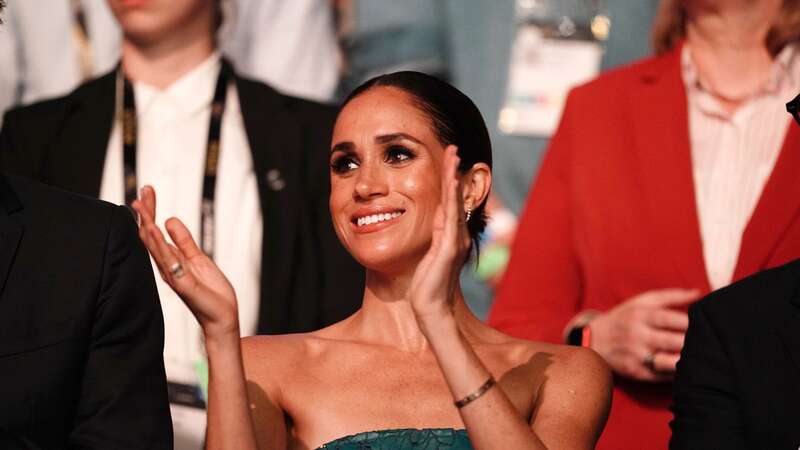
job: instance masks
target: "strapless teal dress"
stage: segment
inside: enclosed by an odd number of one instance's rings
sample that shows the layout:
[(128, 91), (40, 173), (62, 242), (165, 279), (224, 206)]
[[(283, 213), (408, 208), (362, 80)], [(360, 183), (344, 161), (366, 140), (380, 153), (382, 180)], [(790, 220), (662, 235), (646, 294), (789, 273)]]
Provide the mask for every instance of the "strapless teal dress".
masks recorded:
[(406, 429), (384, 430), (360, 433), (334, 440), (318, 448), (317, 450), (474, 450), (470, 442), (466, 431), (462, 429), (457, 430), (448, 428), (441, 429)]

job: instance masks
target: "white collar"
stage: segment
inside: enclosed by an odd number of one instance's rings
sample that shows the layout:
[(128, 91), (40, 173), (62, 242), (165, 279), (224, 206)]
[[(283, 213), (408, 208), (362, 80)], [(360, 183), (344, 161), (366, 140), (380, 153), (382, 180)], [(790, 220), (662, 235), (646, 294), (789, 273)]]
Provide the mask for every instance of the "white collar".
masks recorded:
[(164, 89), (159, 89), (141, 82), (134, 82), (137, 110), (137, 115), (146, 114), (158, 98), (167, 98), (173, 103), (184, 113), (188, 115), (210, 105), (212, 101), (218, 75), (221, 69), (221, 55), (216, 51), (205, 60)]

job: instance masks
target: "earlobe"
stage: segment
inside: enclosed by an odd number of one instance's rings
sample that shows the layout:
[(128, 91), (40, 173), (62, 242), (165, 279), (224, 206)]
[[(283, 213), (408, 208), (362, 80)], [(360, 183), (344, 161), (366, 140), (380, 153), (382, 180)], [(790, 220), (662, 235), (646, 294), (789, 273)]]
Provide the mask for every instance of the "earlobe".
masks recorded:
[(482, 204), (488, 196), (491, 187), (492, 179), (491, 170), (487, 164), (483, 163), (477, 163), (462, 177), (462, 193), (464, 204), (471, 207)]

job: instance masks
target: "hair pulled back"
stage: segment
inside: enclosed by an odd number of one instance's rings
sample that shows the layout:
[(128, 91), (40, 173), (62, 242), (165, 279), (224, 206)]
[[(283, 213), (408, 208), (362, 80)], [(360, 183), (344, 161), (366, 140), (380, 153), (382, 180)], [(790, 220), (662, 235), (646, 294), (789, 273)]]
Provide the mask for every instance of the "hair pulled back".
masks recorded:
[[(401, 71), (375, 77), (365, 82), (355, 89), (343, 102), (342, 108), (359, 95), (378, 87), (392, 87), (403, 91), (411, 96), (417, 108), (430, 119), (432, 128), (442, 146), (453, 145), (457, 146), (457, 153), (460, 159), (459, 170), (463, 174), (477, 163), (486, 163), (491, 169), (492, 163), (491, 144), (489, 134), (483, 118), (477, 106), (463, 93), (448, 83), (437, 78), (423, 73), (411, 71)], [(474, 246), (477, 250), (480, 235), (486, 227), (487, 217), (485, 213), (486, 198), (478, 206), (473, 208), (471, 217), (467, 224), (468, 231)]]

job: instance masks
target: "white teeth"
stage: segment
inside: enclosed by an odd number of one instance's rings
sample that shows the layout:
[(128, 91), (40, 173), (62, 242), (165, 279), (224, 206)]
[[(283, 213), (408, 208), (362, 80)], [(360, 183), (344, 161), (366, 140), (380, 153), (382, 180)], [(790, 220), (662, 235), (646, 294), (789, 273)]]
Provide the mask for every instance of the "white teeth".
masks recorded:
[(362, 226), (393, 219), (402, 215), (402, 212), (396, 211), (397, 212), (389, 213), (375, 214), (358, 218), (357, 221), (357, 226), (361, 227)]

